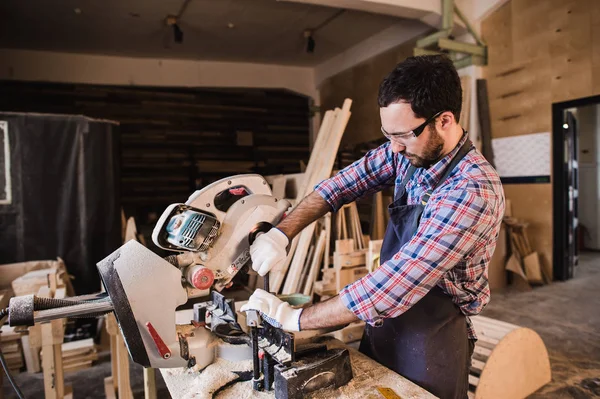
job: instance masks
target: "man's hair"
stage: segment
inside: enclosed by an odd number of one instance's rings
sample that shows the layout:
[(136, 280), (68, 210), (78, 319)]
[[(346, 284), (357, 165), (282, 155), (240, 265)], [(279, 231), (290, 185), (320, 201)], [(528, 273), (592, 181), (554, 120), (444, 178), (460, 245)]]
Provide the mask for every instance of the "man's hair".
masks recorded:
[(409, 102), (414, 113), (418, 118), (429, 118), (441, 111), (451, 111), (458, 123), (462, 105), (462, 90), (459, 76), (451, 60), (444, 55), (427, 55), (423, 56), (410, 57), (398, 64), (395, 68), (380, 84), (378, 98), (379, 107), (386, 107), (393, 103), (404, 101)]

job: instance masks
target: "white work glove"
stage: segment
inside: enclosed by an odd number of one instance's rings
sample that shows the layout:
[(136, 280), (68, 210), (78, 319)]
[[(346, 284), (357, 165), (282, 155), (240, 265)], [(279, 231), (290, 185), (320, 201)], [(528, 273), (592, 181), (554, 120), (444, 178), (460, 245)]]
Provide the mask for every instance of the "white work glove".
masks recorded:
[(245, 312), (254, 310), (259, 312), (262, 318), (274, 327), (283, 329), (289, 331), (300, 331), (299, 319), (303, 309), (293, 309), (290, 304), (279, 299), (274, 295), (267, 292), (261, 289), (257, 289), (251, 296), (246, 304), (242, 306), (240, 310)]
[(289, 240), (285, 234), (276, 228), (271, 228), (268, 232), (258, 236), (250, 247), (250, 253), (252, 261), (252, 268), (261, 276), (266, 275), (270, 270), (274, 269), (276, 270), (284, 264), (287, 256), (286, 248), (289, 243)]

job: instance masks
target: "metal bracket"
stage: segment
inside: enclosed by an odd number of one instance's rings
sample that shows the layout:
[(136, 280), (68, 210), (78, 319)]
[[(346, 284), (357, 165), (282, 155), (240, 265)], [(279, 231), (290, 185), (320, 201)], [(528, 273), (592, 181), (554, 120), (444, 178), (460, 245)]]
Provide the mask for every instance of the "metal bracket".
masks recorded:
[[(466, 17), (454, 3), (454, 0), (442, 0), (442, 29), (417, 41), (416, 46), (413, 51), (414, 56), (441, 54), (446, 54), (449, 58), (453, 60), (455, 67), (458, 69), (472, 65), (484, 66), (487, 65), (487, 46), (475, 31), (473, 27), (469, 22)], [(455, 15), (464, 23), (468, 31), (475, 40), (477, 44), (455, 41), (451, 34), (454, 25), (453, 21)]]

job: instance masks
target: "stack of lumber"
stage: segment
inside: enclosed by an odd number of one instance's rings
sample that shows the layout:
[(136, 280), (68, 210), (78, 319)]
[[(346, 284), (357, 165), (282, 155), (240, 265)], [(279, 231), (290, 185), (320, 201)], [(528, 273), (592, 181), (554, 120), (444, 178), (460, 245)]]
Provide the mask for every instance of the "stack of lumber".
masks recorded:
[(346, 286), (358, 280), (368, 274), (368, 270), (366, 266), (366, 249), (354, 249), (354, 240), (351, 239), (347, 240), (336, 240), (336, 250), (333, 255), (334, 261), (334, 269), (336, 276), (336, 291), (338, 292)]
[(546, 275), (545, 270), (540, 264), (539, 254), (532, 249), (526, 230), (528, 226), (528, 223), (510, 216), (505, 216), (502, 222), (507, 226), (510, 245), (512, 253), (507, 262), (506, 269), (516, 274), (516, 276), (530, 284), (546, 284), (551, 282), (551, 276)]
[(352, 239), (355, 245), (355, 249), (360, 250), (367, 248), (368, 237), (364, 236), (361, 225), (356, 203), (352, 203), (348, 204), (341, 207), (336, 214), (336, 234), (338, 240), (347, 239)]
[(69, 277), (67, 273), (65, 265), (62, 259), (58, 258), (58, 261), (45, 261), (45, 268), (30, 271), (14, 279), (11, 284), (14, 296), (19, 296), (33, 294), (37, 294), (40, 288), (48, 286), (49, 282), (49, 275), (55, 273), (61, 284), (66, 286), (68, 295), (73, 296), (72, 288)]
[[(297, 199), (302, 199), (313, 191), (314, 186), (331, 175), (340, 142), (350, 117), (350, 107), (352, 103), (351, 99), (346, 99), (341, 109), (329, 110), (325, 113), (320, 129), (302, 180), (302, 184), (297, 193)], [(280, 270), (271, 272), (271, 291), (289, 294), (312, 289), (312, 281), (307, 276), (315, 276), (314, 266), (318, 272), (320, 264), (311, 260), (307, 268), (307, 257), (312, 243), (316, 249), (322, 232), (317, 229), (317, 245), (313, 244), (317, 223), (312, 223), (297, 236), (292, 241), (289, 254), (284, 267)], [(301, 275), (304, 269), (305, 276)]]
[(11, 373), (18, 373), (23, 367), (25, 365), (23, 357), (23, 351), (21, 343), (21, 334), (15, 331), (14, 327), (10, 327), (7, 325), (3, 325), (1, 329), (0, 340), (0, 348), (6, 360)]
[(335, 251), (333, 255), (333, 267), (327, 267), (322, 270), (323, 279), (315, 283), (314, 292), (319, 295), (323, 299), (336, 294), (347, 285), (356, 281), (368, 274), (369, 272), (366, 266), (366, 261), (367, 249), (355, 249), (354, 239), (345, 239), (343, 240), (336, 240), (335, 245)]
[(98, 354), (92, 338), (64, 343), (61, 345), (62, 353), (62, 362), (64, 373), (68, 372), (77, 371), (89, 368), (92, 366), (92, 362), (98, 359)]

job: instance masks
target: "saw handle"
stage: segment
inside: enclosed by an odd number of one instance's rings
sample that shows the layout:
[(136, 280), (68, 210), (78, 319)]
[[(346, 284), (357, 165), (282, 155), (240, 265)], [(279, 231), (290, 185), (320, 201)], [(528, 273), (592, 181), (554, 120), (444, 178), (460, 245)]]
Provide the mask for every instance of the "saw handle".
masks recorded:
[[(269, 231), (274, 227), (271, 223), (263, 221), (257, 224), (254, 229), (250, 232), (248, 238), (249, 246), (251, 246), (259, 234), (267, 233)], [(263, 277), (264, 287), (264, 291), (270, 292), (269, 281), (269, 272)]]

